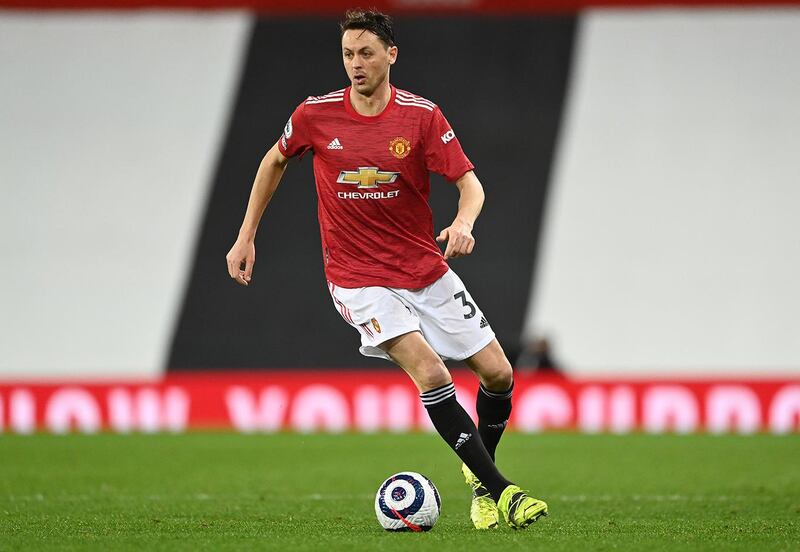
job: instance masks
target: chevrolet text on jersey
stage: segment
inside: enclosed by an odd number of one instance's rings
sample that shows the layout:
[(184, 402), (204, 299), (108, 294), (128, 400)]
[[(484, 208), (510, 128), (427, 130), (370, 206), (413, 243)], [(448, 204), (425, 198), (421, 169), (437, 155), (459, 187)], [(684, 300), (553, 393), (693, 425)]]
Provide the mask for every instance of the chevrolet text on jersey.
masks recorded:
[(392, 190), (394, 191), (382, 192), (338, 192), (337, 195), (340, 199), (389, 199), (396, 198), (400, 192), (399, 190)]

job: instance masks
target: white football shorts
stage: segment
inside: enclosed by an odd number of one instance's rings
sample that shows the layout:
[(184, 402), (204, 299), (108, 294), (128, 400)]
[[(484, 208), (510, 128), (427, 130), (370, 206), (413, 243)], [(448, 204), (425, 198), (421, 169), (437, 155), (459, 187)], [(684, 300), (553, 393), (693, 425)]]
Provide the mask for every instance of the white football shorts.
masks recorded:
[(415, 290), (382, 287), (342, 288), (328, 281), (328, 286), (335, 306), (343, 318), (361, 334), (361, 344), (360, 351), (363, 355), (391, 360), (388, 354), (379, 348), (380, 344), (392, 338), (414, 331), (420, 331), (432, 348), (445, 360), (462, 360), (471, 356), (487, 346), (494, 338), (495, 334), (461, 280), (451, 269), (428, 287)]

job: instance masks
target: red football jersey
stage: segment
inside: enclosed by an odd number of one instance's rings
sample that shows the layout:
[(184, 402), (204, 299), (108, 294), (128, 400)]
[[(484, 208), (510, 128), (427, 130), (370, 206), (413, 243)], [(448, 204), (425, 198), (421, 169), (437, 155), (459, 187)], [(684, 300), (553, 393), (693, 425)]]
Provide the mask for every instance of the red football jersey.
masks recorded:
[(278, 147), (285, 156), (290, 157), (314, 151), (313, 163), (318, 199), (318, 213), (327, 280), (338, 286), (348, 288), (378, 286), (414, 289), (425, 287), (440, 278), (448, 269), (434, 237), (432, 214), (428, 201), (430, 190), (429, 172), (433, 171), (454, 182), (473, 167), (438, 106), (428, 100), (393, 87), (389, 103), (378, 116), (365, 116), (357, 113), (349, 101), (350, 87), (321, 96), (310, 97), (298, 106), (287, 123)]

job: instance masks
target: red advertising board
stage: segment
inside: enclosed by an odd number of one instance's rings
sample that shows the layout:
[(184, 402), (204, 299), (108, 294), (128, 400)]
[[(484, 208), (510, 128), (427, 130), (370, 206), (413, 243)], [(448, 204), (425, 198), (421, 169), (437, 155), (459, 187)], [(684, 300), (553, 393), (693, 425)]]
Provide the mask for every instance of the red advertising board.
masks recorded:
[[(430, 422), (409, 379), (398, 371), (329, 371), (195, 372), (171, 374), (156, 382), (48, 383), (0, 383), (0, 432), (27, 433), (38, 431), (56, 432), (180, 432), (191, 429), (220, 428), (243, 432), (311, 431), (390, 431), (431, 430)], [(748, 380), (578, 380), (520, 372), (515, 378), (514, 405), (510, 426), (518, 431), (537, 432), (551, 429), (587, 432), (687, 432), (738, 433), (769, 432), (780, 434), (800, 432), (800, 379)], [(460, 401), (473, 416), (477, 380), (468, 372), (455, 371), (454, 377)]]

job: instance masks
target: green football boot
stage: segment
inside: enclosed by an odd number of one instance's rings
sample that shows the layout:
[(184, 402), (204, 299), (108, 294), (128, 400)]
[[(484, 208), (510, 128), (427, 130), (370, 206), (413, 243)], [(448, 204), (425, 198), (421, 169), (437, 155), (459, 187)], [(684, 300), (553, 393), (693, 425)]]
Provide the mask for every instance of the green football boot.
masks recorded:
[(470, 517), (475, 528), (481, 530), (493, 529), (498, 527), (499, 523), (499, 514), (497, 505), (490, 495), (489, 491), (484, 487), (480, 481), (465, 464), (462, 464), (462, 471), (466, 482), (472, 490), (473, 496), (470, 509)]
[(515, 485), (509, 485), (502, 493), (498, 504), (498, 508), (502, 514), (507, 524), (514, 529), (522, 529), (526, 527), (548, 513), (548, 506), (544, 501), (531, 497), (519, 487)]

